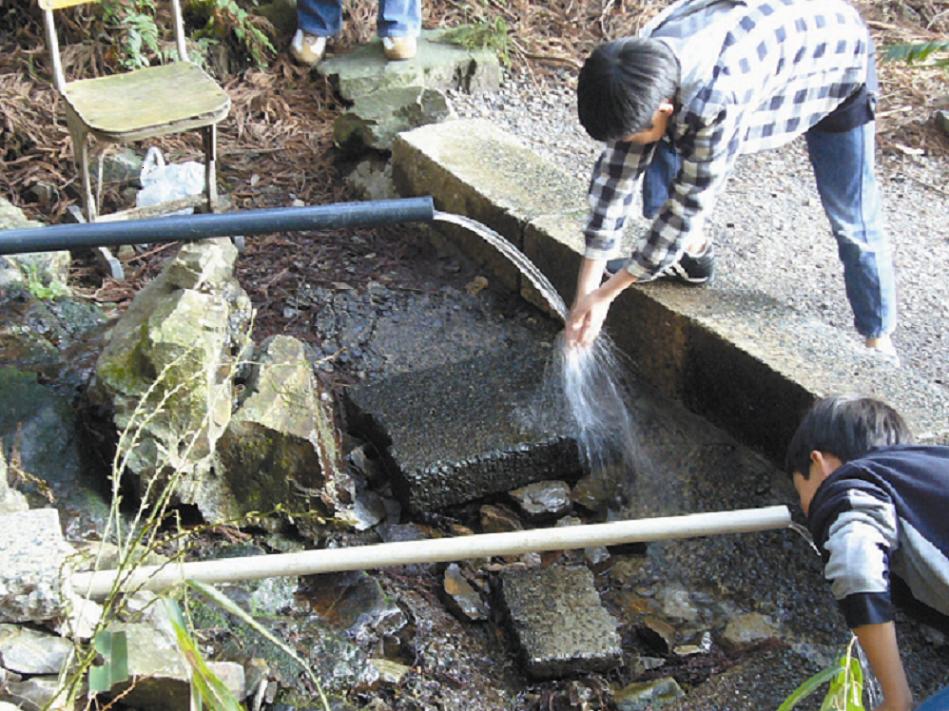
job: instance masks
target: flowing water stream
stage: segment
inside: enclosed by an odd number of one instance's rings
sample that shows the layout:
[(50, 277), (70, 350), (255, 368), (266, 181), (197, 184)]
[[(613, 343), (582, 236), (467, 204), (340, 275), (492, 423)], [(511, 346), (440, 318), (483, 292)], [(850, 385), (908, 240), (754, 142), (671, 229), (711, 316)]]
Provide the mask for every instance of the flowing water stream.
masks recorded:
[[(553, 348), (539, 401), (530, 416), (536, 418), (550, 417), (549, 405), (558, 410), (557, 402), (564, 403), (573, 428), (583, 466), (589, 473), (618, 468), (620, 476), (630, 474), (641, 467), (641, 457), (635, 432), (635, 424), (629, 408), (632, 392), (624, 377), (617, 349), (606, 333), (601, 333), (592, 346), (585, 348), (564, 347), (562, 333)], [(458, 225), (476, 234), (502, 254), (530, 281), (553, 311), (565, 321), (570, 313), (563, 299), (545, 275), (518, 249), (501, 235), (479, 222), (464, 216), (436, 211), (433, 219)]]

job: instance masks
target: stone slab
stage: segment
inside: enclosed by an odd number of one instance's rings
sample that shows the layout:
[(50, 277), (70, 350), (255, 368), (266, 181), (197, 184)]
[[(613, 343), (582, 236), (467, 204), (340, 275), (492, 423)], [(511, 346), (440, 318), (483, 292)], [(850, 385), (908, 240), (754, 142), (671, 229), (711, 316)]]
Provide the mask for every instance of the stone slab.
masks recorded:
[(442, 30), (424, 31), (419, 39), (417, 56), (411, 60), (388, 62), (384, 56), (381, 40), (377, 39), (342, 55), (327, 57), (316, 66), (316, 71), (331, 81), (345, 100), (352, 101), (382, 89), (413, 86), (444, 90), (459, 89), (471, 92), (496, 90), (500, 84), (500, 64), (496, 55), (491, 50), (468, 50), (456, 44), (441, 40)]
[(347, 389), (346, 406), (350, 430), (372, 441), (382, 454), (396, 491), (405, 506), (414, 511), (431, 511), (501, 493), (535, 481), (551, 479), (575, 480), (581, 472), (575, 443), (552, 411), (546, 410), (544, 423), (522, 421), (525, 410), (537, 411), (534, 400), (545, 368), (546, 349), (521, 347), (440, 367), (400, 375), (372, 384)]
[[(522, 247), (522, 233), (528, 222), (541, 216), (562, 214), (564, 209), (574, 209), (585, 200), (582, 184), (548, 162), (490, 121), (479, 119), (463, 119), (426, 126), (398, 135), (393, 144), (393, 176), (397, 189), (404, 195), (433, 195), (437, 209), (471, 217), (494, 229), (518, 248)], [(478, 263), (487, 265), (508, 289), (516, 291), (522, 287), (520, 273), (491, 246), (469, 231), (452, 225), (436, 223), (437, 228), (453, 244)]]
[(595, 587), (592, 573), (585, 567), (554, 566), (524, 570), (507, 570), (501, 573), (501, 596), (528, 674), (532, 677), (542, 679), (595, 671), (605, 671), (619, 664), (622, 649), (616, 621), (603, 606)]
[[(779, 459), (802, 414), (815, 399), (831, 393), (856, 392), (881, 398), (902, 412), (920, 442), (949, 442), (949, 392), (925, 380), (908, 368), (897, 368), (869, 354), (855, 338), (756, 291), (655, 283), (627, 289), (612, 307), (606, 328), (629, 357), (638, 375), (746, 442)], [(397, 188), (404, 195), (432, 194), (439, 209), (464, 214), (487, 224), (514, 243), (542, 270), (568, 303), (572, 296), (583, 247), (582, 228), (587, 210), (584, 186), (486, 120), (463, 120), (424, 127), (398, 136), (393, 149), (393, 173)], [(465, 252), (494, 271), (496, 280), (543, 308), (536, 292), (490, 254), (491, 249), (462, 236), (457, 242)]]

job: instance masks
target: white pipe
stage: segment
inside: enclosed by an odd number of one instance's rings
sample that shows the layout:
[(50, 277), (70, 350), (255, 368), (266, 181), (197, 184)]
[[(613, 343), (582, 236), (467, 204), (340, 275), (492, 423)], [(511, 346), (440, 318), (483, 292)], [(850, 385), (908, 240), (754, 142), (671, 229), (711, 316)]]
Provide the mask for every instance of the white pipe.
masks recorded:
[[(764, 508), (704, 513), (593, 524), (390, 543), (192, 562), (168, 563), (162, 566), (143, 566), (129, 573), (122, 588), (161, 591), (189, 579), (207, 583), (226, 583), (271, 577), (304, 575), (379, 568), (411, 564), (433, 563), (555, 550), (563, 550), (630, 543), (787, 528), (792, 520), (787, 506), (773, 506)], [(117, 571), (76, 572), (70, 577), (73, 589), (92, 598), (103, 598), (112, 588)]]

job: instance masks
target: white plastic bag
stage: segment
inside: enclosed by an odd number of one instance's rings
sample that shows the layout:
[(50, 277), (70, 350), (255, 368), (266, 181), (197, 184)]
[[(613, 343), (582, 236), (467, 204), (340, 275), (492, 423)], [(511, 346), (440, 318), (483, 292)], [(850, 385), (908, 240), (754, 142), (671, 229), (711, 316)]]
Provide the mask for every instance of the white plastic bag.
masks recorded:
[[(166, 164), (161, 151), (153, 146), (148, 149), (140, 174), (140, 180), (143, 186), (136, 195), (136, 207), (152, 206), (168, 201), (201, 194), (205, 188), (204, 165), (193, 160), (180, 164)], [(194, 208), (187, 208), (170, 214), (191, 214)]]

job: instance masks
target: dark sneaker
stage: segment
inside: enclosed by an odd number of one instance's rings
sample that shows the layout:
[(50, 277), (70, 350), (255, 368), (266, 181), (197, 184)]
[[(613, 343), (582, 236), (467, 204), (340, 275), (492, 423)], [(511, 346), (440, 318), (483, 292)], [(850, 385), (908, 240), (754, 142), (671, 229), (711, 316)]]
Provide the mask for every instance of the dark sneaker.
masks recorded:
[[(710, 243), (702, 254), (694, 256), (684, 253), (678, 262), (664, 269), (656, 278), (671, 278), (692, 285), (703, 285), (710, 281), (714, 273), (714, 250)], [(629, 260), (625, 258), (620, 258), (608, 261), (606, 267), (607, 276), (611, 276), (626, 266)]]

